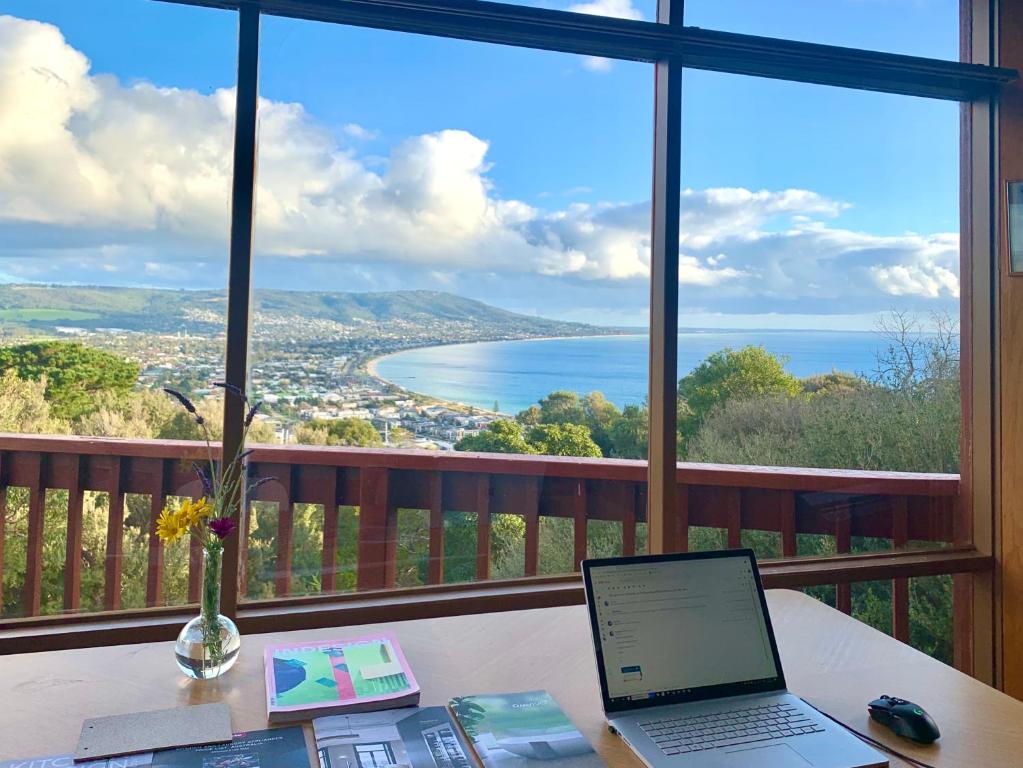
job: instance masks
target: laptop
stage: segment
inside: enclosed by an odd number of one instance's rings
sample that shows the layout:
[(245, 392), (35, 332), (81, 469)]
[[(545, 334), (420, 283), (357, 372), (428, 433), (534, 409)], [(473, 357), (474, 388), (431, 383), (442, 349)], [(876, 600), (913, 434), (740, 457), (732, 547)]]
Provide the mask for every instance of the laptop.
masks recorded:
[(738, 768), (870, 768), (888, 766), (889, 760), (788, 691), (753, 550), (736, 550), (584, 560), (582, 566), (603, 706), (609, 725), (650, 768)]

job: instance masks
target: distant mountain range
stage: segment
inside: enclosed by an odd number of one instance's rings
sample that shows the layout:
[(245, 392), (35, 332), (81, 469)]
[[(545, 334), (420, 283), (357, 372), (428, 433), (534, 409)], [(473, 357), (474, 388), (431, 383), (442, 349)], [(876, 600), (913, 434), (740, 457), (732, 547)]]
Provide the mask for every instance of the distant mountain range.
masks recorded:
[[(227, 304), (226, 291), (181, 290), (24, 284), (1, 284), (0, 289), (0, 328), (44, 331), (64, 326), (87, 329), (110, 328), (156, 332), (222, 330)], [(403, 322), (447, 325), (471, 325), (490, 332), (499, 329), (511, 335), (548, 336), (589, 335), (608, 333), (610, 329), (519, 314), (449, 293), (429, 291), (403, 291), (372, 293), (357, 293), (256, 289), (251, 300), (253, 312), (271, 316), (326, 320), (349, 325)]]

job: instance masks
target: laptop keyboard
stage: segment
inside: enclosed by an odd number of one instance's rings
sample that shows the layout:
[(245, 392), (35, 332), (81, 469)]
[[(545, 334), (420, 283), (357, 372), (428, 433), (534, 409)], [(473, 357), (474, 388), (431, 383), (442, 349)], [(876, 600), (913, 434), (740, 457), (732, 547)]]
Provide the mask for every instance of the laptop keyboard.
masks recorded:
[(824, 728), (810, 719), (808, 715), (791, 705), (782, 703), (722, 712), (690, 716), (671, 717), (639, 723), (644, 732), (669, 756), (759, 742), (811, 733), (823, 732)]

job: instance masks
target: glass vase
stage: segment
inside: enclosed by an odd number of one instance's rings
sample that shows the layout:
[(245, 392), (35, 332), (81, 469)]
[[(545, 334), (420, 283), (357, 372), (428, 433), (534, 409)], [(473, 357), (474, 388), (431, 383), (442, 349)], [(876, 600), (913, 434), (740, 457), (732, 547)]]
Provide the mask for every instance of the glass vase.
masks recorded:
[(211, 549), (204, 548), (200, 603), (200, 615), (186, 624), (177, 638), (175, 650), (177, 664), (184, 674), (194, 679), (205, 680), (216, 678), (228, 671), (236, 662), (240, 647), (240, 634), (234, 622), (220, 613), (221, 580), (223, 548)]

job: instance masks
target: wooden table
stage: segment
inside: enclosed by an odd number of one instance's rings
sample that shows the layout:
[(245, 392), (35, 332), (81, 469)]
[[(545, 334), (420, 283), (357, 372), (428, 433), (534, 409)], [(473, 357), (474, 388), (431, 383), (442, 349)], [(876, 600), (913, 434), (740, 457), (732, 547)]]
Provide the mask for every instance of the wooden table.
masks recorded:
[[(790, 689), (836, 717), (936, 766), (1023, 766), (1023, 704), (798, 592), (774, 590), (767, 593)], [(0, 657), (0, 760), (73, 752), (83, 718), (223, 700), (230, 705), (236, 731), (266, 728), (262, 651), (265, 643), (364, 634), (369, 626), (244, 637), (240, 662), (222, 680), (206, 683), (189, 682), (175, 668), (171, 643), (156, 643)], [(423, 705), (442, 704), (454, 695), (547, 688), (612, 767), (639, 768), (642, 764), (604, 726), (584, 606), (380, 624), (396, 632), (422, 688)], [(883, 693), (902, 696), (925, 706), (942, 730), (942, 740), (930, 748), (917, 747), (868, 721), (865, 702)]]

